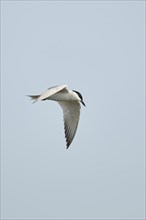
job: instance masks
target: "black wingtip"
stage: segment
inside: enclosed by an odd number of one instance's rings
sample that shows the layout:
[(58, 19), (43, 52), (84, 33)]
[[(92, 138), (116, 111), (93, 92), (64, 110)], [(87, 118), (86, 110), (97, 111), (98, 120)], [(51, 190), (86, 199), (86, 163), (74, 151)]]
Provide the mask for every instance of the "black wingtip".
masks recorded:
[(66, 149), (70, 148), (69, 147), (69, 145), (66, 145)]

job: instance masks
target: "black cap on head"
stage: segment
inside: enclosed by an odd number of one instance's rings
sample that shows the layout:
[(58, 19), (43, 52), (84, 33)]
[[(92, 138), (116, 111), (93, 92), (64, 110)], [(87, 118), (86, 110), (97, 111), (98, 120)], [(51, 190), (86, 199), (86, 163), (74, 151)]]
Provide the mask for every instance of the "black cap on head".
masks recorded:
[(72, 90), (77, 93), (77, 94), (81, 100), (81, 103), (85, 106), (86, 106), (84, 102), (83, 103), (83, 98), (80, 92), (79, 92), (75, 90)]

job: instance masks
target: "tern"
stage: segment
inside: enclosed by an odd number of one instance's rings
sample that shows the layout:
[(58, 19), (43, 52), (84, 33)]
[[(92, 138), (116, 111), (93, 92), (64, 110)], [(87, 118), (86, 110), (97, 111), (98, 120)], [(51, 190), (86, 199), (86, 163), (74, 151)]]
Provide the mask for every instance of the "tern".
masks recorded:
[(76, 133), (79, 121), (80, 115), (80, 111), (81, 107), (80, 103), (81, 103), (85, 106), (86, 106), (83, 100), (82, 94), (75, 90), (69, 90), (67, 87), (67, 85), (58, 85), (60, 86), (55, 86), (50, 88), (41, 94), (39, 95), (29, 95), (29, 96), (34, 102), (38, 101), (42, 101), (49, 100), (57, 101), (61, 107), (63, 111), (64, 125), (65, 134), (66, 142), (66, 148), (68, 148), (72, 142)]

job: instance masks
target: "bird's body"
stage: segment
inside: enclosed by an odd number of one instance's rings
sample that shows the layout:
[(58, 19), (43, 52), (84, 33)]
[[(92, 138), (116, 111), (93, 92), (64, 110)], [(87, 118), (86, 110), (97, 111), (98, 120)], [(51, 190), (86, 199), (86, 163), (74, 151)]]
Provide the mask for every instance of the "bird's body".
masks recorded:
[(38, 101), (42, 101), (49, 100), (57, 101), (61, 107), (63, 111), (64, 119), (64, 123), (66, 142), (67, 148), (68, 148), (72, 141), (75, 135), (77, 128), (79, 120), (80, 114), (80, 110), (81, 106), (80, 105), (80, 101), (85, 107), (85, 105), (83, 101), (82, 95), (78, 92), (74, 90), (69, 90), (67, 87), (67, 85), (59, 85), (61, 86), (57, 86), (49, 88), (49, 89), (40, 95), (32, 95), (28, 96), (31, 97), (34, 101), (34, 102)]

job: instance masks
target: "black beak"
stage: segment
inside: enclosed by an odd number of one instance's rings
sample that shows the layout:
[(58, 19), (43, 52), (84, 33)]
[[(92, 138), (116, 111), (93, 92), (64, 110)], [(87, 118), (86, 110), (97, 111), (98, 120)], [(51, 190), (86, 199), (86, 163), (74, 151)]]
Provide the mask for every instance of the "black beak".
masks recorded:
[(82, 101), (80, 102), (86, 107), (85, 103)]

